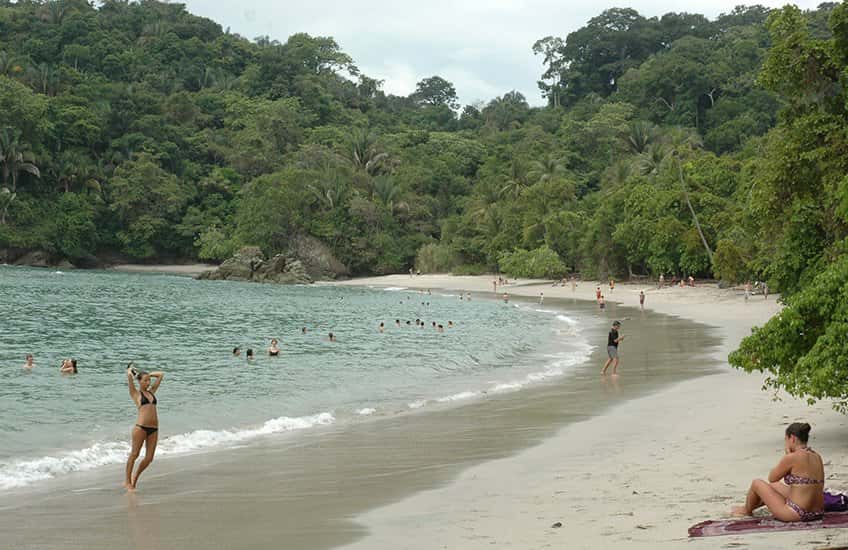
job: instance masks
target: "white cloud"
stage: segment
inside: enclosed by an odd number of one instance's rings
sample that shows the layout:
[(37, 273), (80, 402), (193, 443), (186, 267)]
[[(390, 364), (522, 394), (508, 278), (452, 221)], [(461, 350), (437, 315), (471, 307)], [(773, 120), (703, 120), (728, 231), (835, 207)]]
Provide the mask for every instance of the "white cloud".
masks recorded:
[[(532, 55), (531, 47), (536, 40), (547, 35), (565, 36), (605, 9), (623, 6), (623, 2), (570, 2), (559, 0), (430, 0), (426, 2), (403, 0), (314, 0), (306, 2), (299, 0), (183, 0), (191, 12), (212, 18), (224, 27), (249, 38), (265, 35), (282, 42), (295, 32), (332, 36), (366, 74), (385, 81), (384, 90), (398, 94), (409, 94), (420, 79), (437, 74), (453, 82), (463, 102), (468, 103), (478, 99), (488, 99), (514, 89), (521, 91), (533, 105), (542, 103), (536, 83), (542, 71), (540, 60)], [(703, 14), (711, 18), (733, 9), (740, 0), (687, 0), (685, 5), (673, 0), (631, 0), (625, 4), (648, 17), (675, 11)], [(820, 0), (804, 0), (795, 2), (804, 9), (814, 9)], [(756, 0), (761, 5), (780, 7), (786, 0)]]

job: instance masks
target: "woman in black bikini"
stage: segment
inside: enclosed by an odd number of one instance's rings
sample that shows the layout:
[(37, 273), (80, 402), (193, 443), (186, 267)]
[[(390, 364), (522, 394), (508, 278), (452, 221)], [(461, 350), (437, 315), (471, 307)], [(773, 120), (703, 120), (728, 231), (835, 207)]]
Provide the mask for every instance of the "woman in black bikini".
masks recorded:
[[(155, 394), (164, 376), (163, 372), (156, 372), (148, 373), (135, 370), (131, 362), (127, 369), (127, 379), (130, 395), (138, 410), (137, 421), (131, 432), (131, 450), (126, 467), (126, 478), (124, 486), (129, 490), (135, 490), (140, 475), (150, 464), (153, 460), (158, 440), (158, 428), (157, 399)], [(134, 464), (138, 457), (143, 443), (145, 447), (145, 456), (139, 464), (134, 476), (133, 471)], [(138, 381), (138, 389), (135, 384), (134, 379)], [(154, 379), (152, 385), (150, 379)]]
[(786, 427), (784, 445), (785, 457), (769, 472), (768, 481), (759, 479), (753, 481), (747, 495), (745, 505), (734, 507), (731, 513), (735, 516), (750, 516), (759, 507), (766, 506), (776, 519), (786, 522), (813, 521), (823, 518), (824, 504), (824, 471), (822, 457), (807, 445), (811, 426), (806, 423), (793, 423)]

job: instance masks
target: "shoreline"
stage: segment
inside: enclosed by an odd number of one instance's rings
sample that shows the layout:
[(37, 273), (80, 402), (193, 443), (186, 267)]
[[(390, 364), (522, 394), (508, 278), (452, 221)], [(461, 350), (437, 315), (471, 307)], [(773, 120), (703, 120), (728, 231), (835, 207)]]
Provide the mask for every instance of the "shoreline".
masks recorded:
[(196, 263), (194, 264), (116, 264), (105, 269), (108, 271), (114, 271), (128, 273), (146, 273), (169, 274), (190, 276), (194, 276), (217, 267), (216, 265), (208, 264)]
[[(207, 548), (203, 541), (188, 535), (201, 529), (222, 547), (275, 548), (281, 536), (289, 548), (333, 548), (368, 535), (363, 527), (352, 522), (350, 518), (423, 491), (447, 485), (469, 467), (505, 457), (542, 443), (561, 426), (604, 414), (617, 403), (654, 392), (687, 376), (669, 369), (668, 353), (658, 356), (658, 368), (631, 359), (631, 370), (641, 374), (617, 386), (599, 388), (593, 365), (601, 356), (597, 346), (591, 358), (561, 379), (510, 393), (489, 396), (454, 406), (343, 425), (324, 427), (294, 436), (272, 437), (241, 448), (170, 458), (164, 457), (146, 479), (143, 490), (131, 499), (119, 492), (113, 481), (120, 478), (120, 466), (112, 466), (49, 483), (32, 493), (24, 491), (0, 499), (0, 508), (5, 512), (0, 525), (10, 543), (19, 547), (108, 549), (134, 539), (143, 547)], [(700, 356), (718, 341), (707, 329), (687, 322), (678, 323), (666, 316), (647, 314), (639, 328), (646, 341), (657, 341), (664, 350), (678, 345)], [(567, 302), (553, 303), (551, 309), (596, 314), (588, 304), (571, 305)], [(592, 322), (587, 325), (587, 335), (592, 342), (604, 336), (605, 326)], [(50, 529), (34, 528), (50, 518)], [(148, 540), (142, 544), (137, 533), (143, 531)], [(143, 524), (127, 532), (127, 518), (133, 526)], [(73, 508), (73, 518), (62, 513)], [(635, 315), (631, 309), (619, 315)]]
[[(722, 367), (718, 374), (686, 380), (647, 396), (620, 403), (602, 415), (567, 425), (538, 445), (505, 458), (472, 466), (450, 483), (355, 517), (371, 534), (344, 549), (434, 548), (547, 547), (590, 548), (675, 548), (682, 544), (733, 544), (762, 549), (816, 540), (824, 544), (848, 544), (848, 533), (838, 530), (729, 536), (711, 542), (687, 539), (687, 528), (698, 521), (729, 516), (730, 506), (741, 501), (752, 478), (764, 477), (781, 456), (782, 427), (799, 418), (813, 424), (811, 443), (825, 458), (828, 489), (848, 490), (848, 458), (844, 451), (848, 420), (821, 402), (813, 406), (784, 395), (779, 402), (761, 390), (763, 376), (738, 371), (727, 366), (725, 359), (754, 325), (760, 325), (781, 309), (776, 298), (753, 297), (746, 303), (741, 292), (709, 287), (656, 289), (653, 285), (618, 285), (607, 301), (638, 306), (638, 291), (646, 291), (646, 309), (717, 327), (722, 343), (712, 354)], [(399, 286), (492, 293), (491, 277), (390, 276), (339, 283), (369, 286)], [(550, 286), (550, 282), (519, 280), (505, 288), (511, 295), (556, 297), (593, 301), (596, 284), (579, 283), (576, 289)], [(627, 376), (628, 348), (622, 347), (621, 379)], [(563, 528), (550, 528), (557, 521)]]

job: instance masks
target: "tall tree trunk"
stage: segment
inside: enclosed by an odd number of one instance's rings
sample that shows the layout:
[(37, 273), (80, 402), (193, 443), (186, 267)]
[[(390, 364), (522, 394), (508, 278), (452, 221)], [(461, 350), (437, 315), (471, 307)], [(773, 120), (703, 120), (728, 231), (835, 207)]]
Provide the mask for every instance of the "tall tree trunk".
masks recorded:
[(691, 202), (688, 191), (684, 181), (681, 163), (677, 160), (680, 182), (685, 201), (692, 216), (696, 228), (707, 253), (711, 267), (713, 263), (712, 251), (708, 244), (699, 222), (698, 218)]

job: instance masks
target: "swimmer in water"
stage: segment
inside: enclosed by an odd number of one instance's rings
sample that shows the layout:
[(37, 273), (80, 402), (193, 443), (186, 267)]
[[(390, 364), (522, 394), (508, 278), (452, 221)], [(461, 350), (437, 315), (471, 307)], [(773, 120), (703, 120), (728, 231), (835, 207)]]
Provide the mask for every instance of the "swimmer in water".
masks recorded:
[(307, 334), (307, 328), (305, 327), (302, 328), (302, 333), (303, 335)]
[(25, 363), (23, 366), (24, 369), (31, 369), (35, 367), (34, 363), (34, 359), (33, 355), (28, 353), (25, 358)]
[(508, 303), (509, 301), (509, 297), (508, 293), (505, 292), (503, 295), (503, 299), (504, 303)]
[(252, 349), (250, 348), (246, 350), (246, 359), (249, 361), (253, 359), (254, 357), (254, 353)]
[(272, 338), (271, 341), (271, 346), (268, 348), (267, 352), (269, 356), (278, 356), (280, 352), (280, 350), (278, 346), (278, 341), (276, 338)]
[(437, 327), (437, 326), (436, 322), (432, 322), (432, 326), (435, 330)]
[(454, 326), (452, 322), (453, 321), (448, 321), (448, 328), (454, 328)]
[(438, 332), (440, 333), (444, 333), (444, 326), (440, 324), (437, 327)]
[(234, 347), (232, 351), (233, 356), (235, 357), (239, 357), (241, 353), (240, 347)]
[(467, 296), (466, 300), (468, 301), (471, 301), (472, 300), (471, 293), (469, 292), (468, 291)]
[(74, 359), (64, 359), (59, 371), (63, 374), (77, 374), (78, 372), (77, 365), (77, 361)]
[(396, 325), (397, 327), (401, 327), (401, 323), (399, 319), (396, 319)]
[(384, 324), (385, 323), (381, 322), (378, 329), (380, 333), (383, 333), (385, 328)]
[[(131, 432), (131, 450), (126, 467), (126, 476), (124, 486), (131, 491), (136, 489), (139, 477), (144, 470), (152, 463), (158, 441), (158, 428), (157, 399), (155, 395), (165, 375), (161, 372), (148, 373), (136, 370), (131, 362), (127, 369), (127, 381), (131, 398), (138, 409), (138, 413), (136, 423)], [(145, 445), (145, 455), (134, 474), (133, 470), (134, 464), (140, 454), (141, 446)], [(138, 381), (138, 389), (134, 382)]]
[(331, 331), (328, 336), (329, 343), (330, 342), (335, 342), (337, 341), (335, 336)]

